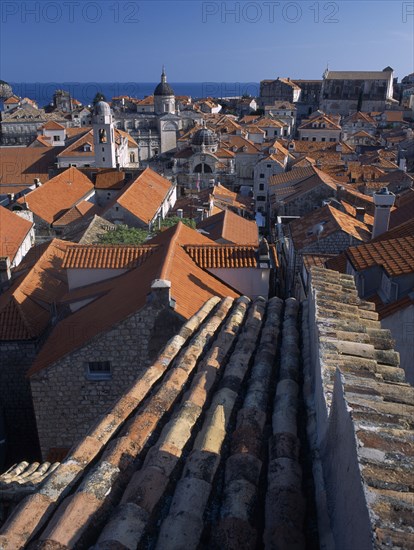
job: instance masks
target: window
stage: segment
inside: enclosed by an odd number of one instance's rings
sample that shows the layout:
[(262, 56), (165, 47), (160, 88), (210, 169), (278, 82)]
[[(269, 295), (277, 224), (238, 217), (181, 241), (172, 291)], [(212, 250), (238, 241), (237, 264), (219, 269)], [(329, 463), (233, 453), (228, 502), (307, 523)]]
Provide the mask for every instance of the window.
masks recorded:
[(271, 168), (272, 165), (270, 164), (265, 165), (268, 167), (266, 168)]
[(105, 157), (102, 157), (102, 161), (105, 162)]
[(260, 184), (259, 185), (259, 190), (262, 191), (264, 190), (264, 184), (262, 183)]
[(324, 138), (323, 136), (321, 139), (322, 142), (325, 142), (326, 140), (325, 136)]
[(265, 175), (264, 173), (261, 173), (259, 176), (260, 179), (264, 179)]
[(104, 146), (103, 148), (102, 146), (102, 152), (106, 151), (105, 150)]
[(260, 195), (258, 196), (257, 197), (257, 201), (263, 202), (267, 199), (266, 198), (265, 196)]
[(314, 143), (316, 141), (316, 137), (313, 137), (312, 140)]
[(60, 141), (60, 136), (56, 135), (54, 135), (53, 138), (54, 141)]
[(330, 142), (335, 142), (336, 141), (335, 138), (330, 138)]
[(90, 380), (109, 380), (112, 378), (111, 367), (111, 363), (108, 361), (96, 361), (92, 362), (88, 362), (87, 367), (86, 378)]

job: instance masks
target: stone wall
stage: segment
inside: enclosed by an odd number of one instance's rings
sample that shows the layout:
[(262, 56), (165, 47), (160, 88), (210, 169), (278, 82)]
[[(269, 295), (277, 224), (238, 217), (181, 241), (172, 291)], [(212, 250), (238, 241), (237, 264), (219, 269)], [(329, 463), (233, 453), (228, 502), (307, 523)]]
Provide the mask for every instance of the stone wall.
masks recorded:
[(25, 375), (35, 356), (36, 348), (35, 341), (0, 341), (0, 414), (4, 421), (6, 445), (6, 466), (21, 460), (35, 460), (39, 458), (37, 433), (29, 382)]
[[(303, 216), (311, 212), (315, 209), (315, 206), (322, 206), (322, 201), (335, 195), (335, 191), (324, 184), (318, 185), (320, 186), (315, 187), (306, 193), (302, 193), (295, 199), (291, 200), (285, 204), (277, 203), (275, 215)], [(273, 193), (271, 189), (269, 193)]]
[[(178, 331), (183, 321), (172, 309), (155, 300), (149, 303), (140, 311), (121, 322), (110, 330), (96, 337), (87, 344), (31, 377), (31, 385), (42, 456), (46, 458), (50, 448), (68, 448), (81, 437), (85, 435), (95, 420), (107, 410), (124, 392), (142, 370), (148, 366), (168, 339)], [(111, 361), (111, 380), (91, 380), (87, 378), (87, 366), (90, 361)]]
[(356, 246), (362, 243), (361, 241), (351, 236), (343, 231), (339, 230), (325, 237), (321, 237), (320, 242), (316, 241), (300, 250), (301, 253), (330, 254), (339, 254), (351, 246)]

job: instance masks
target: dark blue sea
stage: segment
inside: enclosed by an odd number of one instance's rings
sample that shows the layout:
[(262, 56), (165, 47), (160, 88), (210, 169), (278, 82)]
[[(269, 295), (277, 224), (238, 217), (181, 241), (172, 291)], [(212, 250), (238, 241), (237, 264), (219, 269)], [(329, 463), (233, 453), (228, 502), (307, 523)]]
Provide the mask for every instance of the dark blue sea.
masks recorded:
[[(85, 83), (75, 82), (56, 82), (40, 83), (10, 83), (15, 94), (21, 97), (28, 97), (34, 100), (42, 107), (52, 102), (54, 91), (58, 89), (62, 89), (70, 92), (71, 96), (85, 105), (91, 104), (97, 92), (101, 92), (109, 102), (114, 97), (122, 95), (138, 98), (142, 98), (152, 94), (158, 83), (116, 82), (89, 82)], [(194, 99), (205, 97), (232, 97), (246, 95), (259, 96), (259, 83), (252, 82), (248, 83), (234, 82), (219, 82), (175, 83), (170, 83), (176, 95), (188, 95)]]

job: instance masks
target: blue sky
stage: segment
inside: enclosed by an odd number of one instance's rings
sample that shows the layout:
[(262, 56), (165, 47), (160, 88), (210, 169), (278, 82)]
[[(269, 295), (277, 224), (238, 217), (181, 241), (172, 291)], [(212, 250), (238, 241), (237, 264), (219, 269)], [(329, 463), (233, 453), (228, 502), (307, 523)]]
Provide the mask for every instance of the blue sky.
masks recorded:
[(0, 77), (6, 81), (25, 82), (69, 81), (80, 82), (94, 81), (145, 82), (158, 81), (162, 63), (166, 65), (170, 82), (252, 82), (279, 76), (298, 78), (320, 78), (327, 64), (333, 70), (381, 70), (390, 64), (399, 78), (413, 71), (414, 1), (354, 1), (240, 2), (158, 1), (109, 1), (66, 0), (31, 1), (1, 0)]

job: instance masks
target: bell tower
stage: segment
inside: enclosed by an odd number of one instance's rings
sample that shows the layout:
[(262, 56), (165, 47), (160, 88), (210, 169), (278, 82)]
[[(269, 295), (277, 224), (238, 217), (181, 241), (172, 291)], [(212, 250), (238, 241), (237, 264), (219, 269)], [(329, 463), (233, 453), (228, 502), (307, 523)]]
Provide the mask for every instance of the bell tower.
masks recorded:
[(101, 101), (96, 104), (92, 120), (92, 124), (94, 140), (95, 164), (96, 167), (111, 168), (115, 168), (117, 163), (115, 145), (114, 128), (115, 128), (110, 107), (107, 102)]

